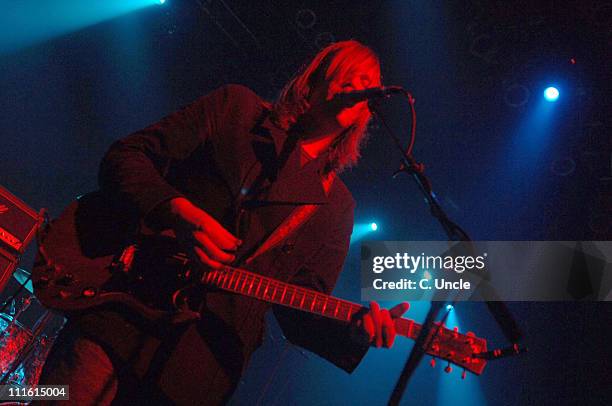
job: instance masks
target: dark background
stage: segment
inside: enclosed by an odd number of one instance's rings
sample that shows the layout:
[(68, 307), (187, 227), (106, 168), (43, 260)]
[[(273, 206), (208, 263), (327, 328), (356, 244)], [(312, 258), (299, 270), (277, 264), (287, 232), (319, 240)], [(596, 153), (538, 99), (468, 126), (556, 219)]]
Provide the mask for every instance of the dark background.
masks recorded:
[[(95, 189), (98, 162), (111, 142), (155, 121), (222, 84), (244, 83), (265, 98), (273, 99), (287, 78), (329, 41), (354, 38), (371, 46), (380, 55), (385, 83), (405, 86), (415, 95), (418, 118), (415, 157), (423, 163), (446, 212), (476, 240), (610, 240), (612, 187), (610, 119), (610, 52), (612, 4), (592, 1), (447, 1), (360, 2), (338, 1), (207, 1), (167, 0), (167, 4), (146, 7), (67, 32), (16, 46), (19, 20), (5, 19), (0, 30), (0, 183), (36, 209), (46, 207), (53, 216), (78, 195)], [(407, 404), (447, 403), (452, 400), (470, 404), (582, 403), (603, 404), (610, 402), (610, 306), (606, 303), (509, 303), (525, 334), (530, 353), (490, 363), (482, 377), (469, 376), (462, 382), (459, 371), (446, 375), (441, 364), (432, 370), (425, 361), (417, 371), (403, 400)], [(255, 356), (233, 400), (237, 404), (385, 404), (413, 343), (399, 338), (392, 351), (372, 350), (352, 376), (284, 342), (272, 318), (265, 347)], [(377, 221), (380, 230), (366, 238), (386, 240), (443, 240), (446, 236), (434, 220), (412, 180), (405, 176), (390, 177), (400, 161), (389, 139), (375, 121), (359, 166), (342, 174), (357, 201), (356, 224)], [(506, 343), (483, 304), (461, 303), (454, 313), (459, 327), (490, 339), (492, 349)], [(354, 241), (335, 295), (359, 301), (359, 243)], [(383, 108), (389, 124), (406, 143), (409, 120), (406, 102), (393, 99)], [(542, 91), (551, 83), (562, 91), (557, 103), (543, 102)], [(407, 315), (421, 322), (429, 304), (415, 302)], [(32, 30), (43, 29), (48, 17), (41, 12)], [(27, 2), (19, 11), (27, 15), (34, 3)], [(20, 266), (31, 267), (31, 253)]]

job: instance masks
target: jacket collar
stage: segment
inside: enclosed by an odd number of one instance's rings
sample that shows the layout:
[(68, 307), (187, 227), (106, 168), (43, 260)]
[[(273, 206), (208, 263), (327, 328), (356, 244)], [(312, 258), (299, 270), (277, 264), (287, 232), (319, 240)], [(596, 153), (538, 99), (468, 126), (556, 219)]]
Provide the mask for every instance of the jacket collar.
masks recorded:
[(263, 119), (259, 127), (264, 130), (258, 135), (271, 138), (274, 144), (276, 154), (277, 158), (279, 156), (285, 141), (288, 137), (287, 132), (278, 126), (272, 121), (271, 117), (270, 110), (265, 110), (262, 114)]
[[(315, 159), (310, 160), (301, 166), (302, 151), (299, 142), (289, 156), (283, 169), (278, 174), (276, 181), (271, 186), (270, 191), (265, 200), (269, 202), (293, 204), (322, 204), (328, 202), (328, 196), (323, 187), (321, 174), (326, 160), (326, 154), (321, 155)], [(272, 122), (268, 110), (261, 123), (254, 132), (258, 136), (273, 141), (277, 160), (288, 137), (287, 132)]]

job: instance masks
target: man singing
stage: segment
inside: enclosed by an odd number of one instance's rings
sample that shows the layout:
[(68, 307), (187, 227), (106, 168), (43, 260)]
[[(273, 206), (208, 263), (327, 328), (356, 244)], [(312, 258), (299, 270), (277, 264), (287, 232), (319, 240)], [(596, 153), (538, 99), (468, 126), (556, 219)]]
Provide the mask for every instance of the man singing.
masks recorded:
[[(99, 180), (103, 194), (130, 212), (135, 212), (149, 227), (158, 230), (172, 229), (191, 259), (213, 270), (226, 265), (242, 266), (262, 275), (329, 294), (333, 289), (347, 253), (353, 225), (354, 199), (336, 173), (356, 163), (370, 114), (367, 103), (348, 96), (358, 91), (381, 86), (378, 56), (357, 41), (344, 41), (327, 46), (285, 86), (276, 102), (268, 103), (243, 86), (232, 85), (221, 87), (161, 121), (116, 142), (107, 153), (101, 165)], [(261, 345), (267, 303), (237, 294), (214, 290), (207, 292), (200, 319), (176, 327), (156, 328), (120, 309), (97, 309), (71, 318), (56, 343), (42, 373), (41, 384), (70, 385), (70, 400), (77, 404), (223, 404), (230, 398), (253, 352)], [(388, 311), (371, 302), (370, 310), (346, 323), (279, 306), (272, 308), (288, 340), (320, 355), (350, 373), (356, 367), (370, 346), (391, 347), (395, 337), (393, 319), (400, 317), (409, 307), (405, 302)], [(252, 255), (299, 206), (316, 205), (315, 211), (296, 229), (285, 234), (281, 242), (257, 256)]]

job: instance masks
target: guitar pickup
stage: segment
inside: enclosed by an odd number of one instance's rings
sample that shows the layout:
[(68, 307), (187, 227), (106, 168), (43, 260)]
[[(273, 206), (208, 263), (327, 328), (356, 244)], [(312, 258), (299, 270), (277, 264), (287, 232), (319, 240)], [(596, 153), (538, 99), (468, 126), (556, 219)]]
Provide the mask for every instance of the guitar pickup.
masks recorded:
[(129, 272), (132, 266), (137, 249), (136, 245), (133, 244), (126, 247), (122, 252), (119, 258), (112, 263), (111, 268), (118, 271), (126, 273)]
[(169, 265), (179, 265), (183, 266), (187, 264), (189, 261), (189, 259), (187, 255), (183, 253), (177, 253), (175, 254), (170, 256), (166, 258), (165, 262)]

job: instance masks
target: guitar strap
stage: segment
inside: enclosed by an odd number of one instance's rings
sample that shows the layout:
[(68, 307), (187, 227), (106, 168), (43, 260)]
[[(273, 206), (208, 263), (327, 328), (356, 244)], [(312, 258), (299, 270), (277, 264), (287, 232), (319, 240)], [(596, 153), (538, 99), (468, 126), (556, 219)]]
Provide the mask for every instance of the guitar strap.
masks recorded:
[[(249, 264), (256, 258), (276, 246), (290, 235), (299, 229), (315, 212), (320, 205), (316, 204), (307, 204), (295, 208), (292, 212), (274, 231), (259, 247), (255, 252), (246, 259), (245, 264)], [(327, 196), (336, 177), (335, 172), (331, 171), (322, 179), (322, 185)]]

